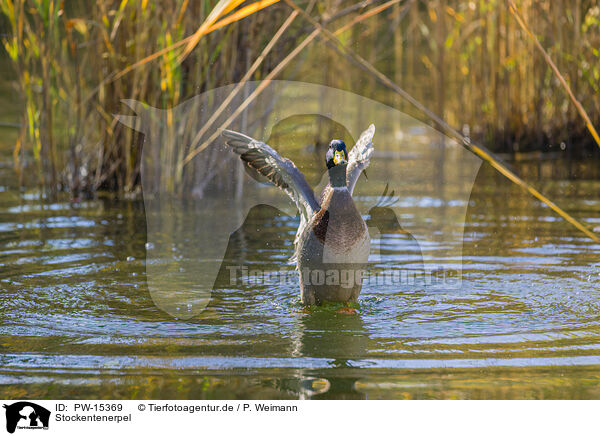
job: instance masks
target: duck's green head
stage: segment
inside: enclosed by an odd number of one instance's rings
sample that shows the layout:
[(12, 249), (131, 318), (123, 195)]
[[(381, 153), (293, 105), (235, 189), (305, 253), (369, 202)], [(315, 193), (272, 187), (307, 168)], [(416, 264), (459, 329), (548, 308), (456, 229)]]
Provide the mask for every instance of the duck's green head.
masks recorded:
[(348, 160), (348, 153), (344, 141), (340, 140), (332, 140), (329, 145), (329, 148), (326, 155), (326, 160), (327, 168), (330, 169), (338, 165), (346, 164)]
[(329, 145), (329, 148), (326, 155), (326, 162), (329, 174), (330, 184), (333, 187), (346, 187), (346, 169), (348, 161), (348, 153), (344, 141), (340, 140), (332, 140)]

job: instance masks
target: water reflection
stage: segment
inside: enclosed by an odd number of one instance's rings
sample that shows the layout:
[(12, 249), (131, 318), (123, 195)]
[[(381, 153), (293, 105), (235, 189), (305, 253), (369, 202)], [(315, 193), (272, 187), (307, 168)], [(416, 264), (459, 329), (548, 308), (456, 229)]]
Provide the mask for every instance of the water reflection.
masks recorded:
[[(330, 368), (337, 370), (353, 368), (357, 361), (363, 358), (370, 347), (371, 340), (366, 332), (362, 317), (359, 313), (350, 315), (337, 313), (329, 307), (313, 309), (299, 315), (299, 324), (297, 334), (292, 343), (292, 355), (317, 358), (325, 358)], [(364, 395), (354, 390), (353, 385), (357, 379), (352, 377), (340, 377), (330, 376), (315, 383), (310, 370), (298, 370), (298, 378), (302, 381), (300, 395), (322, 399), (363, 399)], [(308, 386), (306, 381), (311, 381)]]

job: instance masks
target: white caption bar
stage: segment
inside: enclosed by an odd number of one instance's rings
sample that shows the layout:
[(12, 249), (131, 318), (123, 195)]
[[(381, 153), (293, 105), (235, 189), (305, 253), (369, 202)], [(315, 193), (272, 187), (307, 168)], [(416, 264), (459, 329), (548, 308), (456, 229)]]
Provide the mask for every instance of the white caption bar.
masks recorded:
[(599, 404), (595, 401), (409, 401), (193, 401), (90, 401), (0, 400), (5, 407), (0, 420), (2, 427), (0, 434), (47, 436), (52, 435), (141, 435), (236, 434), (245, 435), (334, 434), (342, 435), (399, 434), (501, 435), (512, 434), (582, 434), (597, 430), (597, 411)]

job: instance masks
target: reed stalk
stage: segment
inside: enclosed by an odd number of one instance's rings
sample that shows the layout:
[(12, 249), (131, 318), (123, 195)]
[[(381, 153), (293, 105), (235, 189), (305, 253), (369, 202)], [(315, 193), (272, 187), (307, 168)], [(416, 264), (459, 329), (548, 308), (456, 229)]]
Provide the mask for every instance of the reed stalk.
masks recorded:
[(560, 82), (563, 88), (564, 88), (577, 111), (584, 120), (587, 128), (598, 146), (600, 148), (600, 136), (593, 125), (591, 120), (583, 106), (575, 96), (572, 90), (552, 59), (532, 32), (512, 0), (507, 0), (511, 12), (520, 26), (534, 43), (536, 48), (540, 51), (544, 59)]
[[(182, 166), (187, 165), (196, 156), (213, 142), (220, 135), (222, 130), (225, 129), (248, 107), (277, 76), (304, 48), (318, 36), (322, 29), (321, 27), (316, 29), (311, 33), (291, 52), (263, 79), (257, 88), (253, 91), (221, 126), (199, 146), (190, 150), (182, 162)], [(378, 7), (377, 13), (381, 12), (397, 3), (395, 0), (386, 3), (384, 7)], [(373, 16), (376, 14), (363, 14), (362, 19), (351, 22), (353, 26), (365, 19)], [(294, 12), (299, 13), (300, 10), (304, 15), (308, 15), (305, 11), (298, 8)], [(341, 26), (339, 30), (346, 30), (351, 27), (346, 26)], [(201, 135), (196, 136), (201, 138)]]
[(203, 136), (214, 123), (222, 113), (229, 105), (252, 76), (253, 75), (280, 38), (296, 18), (299, 12), (293, 11), (290, 15), (278, 30), (242, 78), (236, 85), (223, 102), (219, 106), (198, 132), (190, 145), (191, 152), (194, 152), (199, 142)]

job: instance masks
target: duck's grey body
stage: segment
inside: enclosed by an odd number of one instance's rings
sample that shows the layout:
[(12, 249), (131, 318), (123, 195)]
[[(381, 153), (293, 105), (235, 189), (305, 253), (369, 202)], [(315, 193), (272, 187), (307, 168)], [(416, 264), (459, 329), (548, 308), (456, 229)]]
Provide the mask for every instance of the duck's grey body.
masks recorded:
[(362, 278), (367, 262), (370, 249), (370, 239), (367, 227), (356, 207), (347, 188), (332, 188), (328, 186), (325, 190), (320, 210), (298, 236), (297, 249), (297, 266), (300, 276), (301, 299), (304, 304), (318, 304), (325, 301), (345, 302), (356, 301), (362, 288)]
[(318, 202), (301, 172), (291, 161), (283, 158), (269, 146), (237, 132), (223, 131), (227, 143), (250, 166), (265, 176), (274, 184), (285, 191), (295, 202), (300, 212), (301, 220), (295, 240), (296, 251), (293, 257), (300, 275), (301, 300), (305, 304), (312, 305), (328, 301), (341, 302), (356, 301), (362, 288), (362, 280), (370, 249), (370, 240), (367, 227), (352, 199), (352, 192), (361, 173), (368, 165), (373, 152), (372, 139), (375, 130), (373, 124), (361, 136), (349, 154), (345, 152), (347, 159), (329, 169), (330, 184), (325, 188)]

